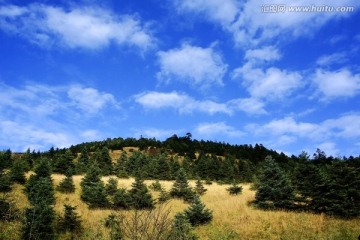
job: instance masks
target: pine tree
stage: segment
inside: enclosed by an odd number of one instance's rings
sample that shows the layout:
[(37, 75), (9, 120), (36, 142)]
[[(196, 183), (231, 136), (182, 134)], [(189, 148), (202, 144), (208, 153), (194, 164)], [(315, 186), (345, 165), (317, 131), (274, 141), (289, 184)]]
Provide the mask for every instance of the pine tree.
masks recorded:
[(87, 169), (90, 165), (90, 160), (88, 150), (85, 146), (82, 150), (80, 156), (76, 164), (76, 172), (80, 174), (85, 173)]
[(204, 193), (208, 190), (205, 188), (204, 187), (201, 180), (198, 178), (196, 182), (195, 191), (197, 194), (201, 195), (206, 194)]
[(6, 172), (0, 170), (0, 192), (7, 192), (11, 191), (11, 181), (9, 175), (5, 173)]
[(161, 191), (162, 187), (159, 181), (160, 180), (156, 180), (156, 181), (152, 183), (152, 184), (148, 187), (154, 191)]
[(201, 201), (199, 196), (196, 196), (193, 203), (189, 206), (189, 208), (184, 211), (185, 216), (187, 217), (192, 226), (195, 226), (205, 224), (211, 221), (213, 217), (212, 215), (212, 211), (206, 208), (206, 207)]
[(58, 188), (57, 186), (57, 190), (63, 193), (74, 193), (75, 191), (75, 187), (72, 176), (71, 171), (72, 170), (68, 170), (68, 172), (66, 174), (64, 179), (60, 182)]
[(122, 178), (127, 178), (129, 177), (129, 173), (128, 173), (126, 168), (128, 159), (126, 153), (123, 151), (120, 156), (115, 166), (115, 173), (117, 177)]
[(98, 167), (94, 165), (89, 168), (87, 173), (80, 183), (82, 189), (81, 198), (90, 208), (98, 208), (105, 207), (109, 206), (109, 202), (107, 198), (106, 190), (104, 185), (100, 178), (100, 172)]
[(131, 205), (136, 209), (150, 209), (154, 207), (154, 201), (147, 187), (144, 183), (143, 180), (138, 177), (136, 177), (131, 189), (129, 190), (129, 194), (131, 198)]
[(43, 204), (48, 205), (52, 205), (55, 203), (55, 199), (54, 190), (51, 179), (42, 177), (43, 178), (38, 178), (37, 175), (31, 175), (25, 187), (25, 191), (30, 202), (33, 205)]
[(105, 187), (106, 189), (107, 194), (111, 196), (114, 195), (117, 190), (118, 182), (119, 181), (115, 178), (109, 178), (108, 183)]
[(170, 196), (168, 192), (163, 188), (161, 188), (160, 193), (158, 198), (158, 202), (161, 203), (163, 203), (169, 200), (170, 198)]
[(230, 187), (226, 189), (229, 193), (231, 195), (237, 195), (242, 192), (242, 186), (240, 186), (237, 184), (236, 183), (234, 180), (233, 183)]
[(131, 207), (132, 201), (132, 200), (128, 192), (123, 188), (119, 188), (115, 193), (113, 197), (113, 205), (115, 209), (128, 209)]
[(82, 231), (82, 222), (79, 215), (75, 212), (76, 208), (77, 207), (65, 204), (64, 207), (64, 215), (58, 219), (58, 227), (59, 231), (64, 232), (70, 232), (71, 234), (72, 239), (75, 237), (74, 234), (80, 234)]
[(26, 209), (23, 223), (22, 232), (22, 239), (31, 240), (37, 240), (42, 239), (51, 240), (55, 238), (54, 221), (55, 217), (55, 213), (52, 207), (43, 202), (27, 209)]
[(267, 156), (265, 159), (263, 169), (261, 174), (259, 177), (259, 185), (255, 197), (255, 203), (258, 207), (263, 208), (289, 208), (293, 206), (293, 201), (295, 197), (293, 188), (288, 178), (271, 156)]
[(189, 186), (189, 183), (185, 173), (183, 169), (180, 169), (177, 174), (175, 181), (172, 188), (171, 187), (170, 194), (171, 196), (177, 198), (181, 198), (185, 200), (192, 200), (193, 192)]
[(16, 161), (15, 159), (11, 168), (10, 174), (10, 178), (13, 183), (14, 182), (21, 184), (23, 184), (26, 182), (25, 171), (25, 166), (23, 162), (24, 161), (20, 159), (16, 159)]
[(187, 217), (182, 213), (177, 213), (175, 216), (171, 230), (168, 240), (195, 240), (199, 238), (193, 233), (193, 228)]

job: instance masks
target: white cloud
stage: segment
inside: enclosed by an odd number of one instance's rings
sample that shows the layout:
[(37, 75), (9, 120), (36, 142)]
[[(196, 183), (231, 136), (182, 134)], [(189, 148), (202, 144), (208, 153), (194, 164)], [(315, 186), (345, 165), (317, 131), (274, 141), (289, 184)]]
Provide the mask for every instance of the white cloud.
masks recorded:
[(227, 65), (222, 60), (221, 56), (217, 53), (216, 53), (212, 47), (208, 48), (204, 48), (188, 45), (190, 44), (185, 44), (180, 48), (176, 49), (172, 49), (168, 51), (160, 51), (158, 54), (161, 70), (158, 74), (158, 78), (166, 82), (174, 81), (175, 80), (182, 81), (192, 86), (201, 87), (199, 88), (206, 89), (212, 85), (221, 86), (223, 85), (223, 78), (227, 69)]
[(215, 22), (218, 22), (224, 26), (231, 24), (235, 20), (238, 13), (238, 4), (236, 0), (218, 1), (220, 0), (176, 0), (174, 2), (177, 9), (181, 12), (192, 12), (196, 14), (201, 14), (207, 19), (209, 19)]
[(0, 145), (6, 146), (13, 146), (13, 150), (18, 151), (23, 151), (28, 148), (40, 150), (45, 150), (51, 145), (59, 148), (68, 147), (72, 144), (76, 143), (76, 138), (72, 135), (63, 131), (57, 131), (45, 130), (43, 127), (30, 125), (24, 122), (19, 122), (13, 121), (7, 120), (9, 121), (0, 121)]
[(108, 93), (104, 93), (100, 92), (96, 89), (92, 88), (85, 88), (78, 86), (72, 86), (68, 91), (68, 97), (74, 102), (74, 106), (81, 109), (85, 112), (91, 114), (96, 113), (107, 105), (111, 105), (118, 108), (118, 104), (115, 99), (114, 96)]
[(135, 96), (135, 101), (140, 104), (144, 107), (150, 109), (173, 108), (177, 110), (181, 113), (190, 113), (194, 111), (204, 112), (208, 114), (223, 113), (230, 115), (232, 114), (232, 110), (228, 108), (226, 104), (217, 103), (209, 100), (202, 101), (198, 101), (183, 93), (173, 92), (169, 93), (153, 92), (145, 92)]
[(96, 118), (97, 121), (101, 120), (101, 114), (90, 114), (93, 113), (102, 113), (106, 110), (111, 109), (115, 114), (118, 109), (118, 104), (114, 99), (111, 94), (100, 92), (93, 88), (86, 88), (79, 86), (49, 86), (31, 83), (15, 88), (0, 82), (0, 143), (0, 147), (9, 146), (16, 151), (21, 151), (29, 147), (39, 150), (47, 150), (50, 146), (61, 147), (69, 146), (72, 144), (90, 140), (99, 140), (100, 134), (94, 130), (89, 130), (87, 126), (89, 122)]
[(317, 69), (315, 74), (313, 80), (318, 89), (318, 91), (322, 94), (325, 99), (328, 99), (340, 97), (352, 97), (358, 94), (360, 90), (360, 74), (354, 74), (347, 69), (343, 69), (336, 71), (328, 71), (321, 69)]
[[(282, 38), (287, 40), (289, 36), (292, 37), (303, 37), (311, 34), (332, 19), (345, 18), (352, 14), (349, 12), (341, 12), (331, 11), (305, 12), (301, 11), (297, 12), (288, 11), (289, 7), (296, 6), (352, 6), (356, 9), (360, 4), (358, 0), (345, 0), (340, 3), (336, 0), (319, 0), (315, 2), (310, 0), (300, 0), (293, 2), (280, 3), (274, 0), (250, 0), (245, 2), (225, 1), (225, 5), (223, 8), (224, 1), (218, 0), (205, 1), (203, 0), (184, 0), (176, 5), (178, 12), (192, 14), (199, 16), (207, 21), (212, 22), (221, 26), (228, 32), (232, 34), (236, 45), (241, 46), (255, 46), (274, 39), (278, 41)], [(286, 5), (286, 9), (284, 12), (272, 13), (267, 13), (263, 12), (263, 6), (273, 5), (277, 6), (280, 4)]]
[(281, 54), (279, 53), (278, 49), (273, 46), (266, 46), (261, 48), (248, 50), (245, 53), (245, 59), (249, 61), (261, 61), (259, 62), (266, 61), (270, 61), (277, 60), (281, 58)]
[(223, 122), (218, 122), (216, 123), (201, 123), (196, 127), (195, 132), (200, 135), (203, 136), (217, 136), (219, 135), (231, 137), (240, 137), (244, 134), (242, 132), (231, 126), (230, 126)]
[(301, 81), (302, 77), (299, 72), (293, 72), (273, 67), (264, 70), (260, 68), (254, 68), (251, 63), (247, 63), (241, 67), (234, 70), (233, 78), (242, 78), (242, 83), (246, 88), (250, 94), (252, 98), (257, 98), (269, 100), (281, 99), (288, 96), (302, 85)]
[(10, 30), (14, 33), (18, 34), (41, 46), (50, 46), (54, 44), (69, 48), (81, 48), (96, 49), (107, 46), (112, 42), (121, 45), (126, 45), (135, 46), (143, 50), (145, 50), (154, 44), (154, 39), (149, 32), (136, 17), (129, 15), (117, 16), (105, 9), (88, 7), (84, 8), (76, 7), (72, 7), (68, 9), (41, 4), (31, 4), (26, 7), (19, 7), (12, 5), (5, 5), (0, 8), (0, 20), (5, 27), (5, 30)]
[(323, 66), (327, 66), (338, 63), (343, 63), (347, 61), (347, 56), (345, 52), (338, 52), (340, 53), (335, 53), (327, 55), (324, 55), (318, 58), (316, 62), (317, 65)]
[(228, 102), (229, 106), (231, 106), (232, 109), (236, 110), (240, 110), (249, 114), (256, 115), (265, 114), (267, 113), (265, 109), (264, 110), (265, 105), (263, 102), (257, 99), (253, 98), (241, 98), (237, 99), (234, 99)]
[[(321, 146), (322, 143), (330, 142), (341, 139), (344, 140), (352, 140), (360, 138), (360, 113), (350, 113), (334, 119), (329, 119), (319, 123), (301, 122), (297, 122), (293, 117), (288, 117), (281, 119), (276, 119), (264, 124), (250, 124), (245, 127), (248, 132), (260, 136), (265, 136), (270, 139), (269, 142), (278, 146), (285, 145), (296, 141), (300, 139), (304, 139), (309, 143)], [(327, 145), (328, 149), (330, 149), (331, 145)]]
[(328, 142), (324, 142), (318, 145), (317, 148), (320, 149), (325, 152), (327, 156), (337, 156), (340, 152), (338, 148), (337, 147), (336, 143), (329, 141)]

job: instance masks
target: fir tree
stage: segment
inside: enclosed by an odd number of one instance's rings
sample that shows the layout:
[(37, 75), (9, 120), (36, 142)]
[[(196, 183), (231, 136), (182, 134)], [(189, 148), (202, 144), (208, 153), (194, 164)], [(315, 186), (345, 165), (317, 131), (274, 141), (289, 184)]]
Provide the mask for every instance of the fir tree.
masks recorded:
[(122, 178), (127, 178), (129, 177), (129, 173), (128, 173), (126, 168), (128, 159), (126, 153), (123, 151), (120, 156), (115, 166), (115, 173), (117, 177)]
[(83, 173), (85, 173), (87, 169), (90, 165), (90, 160), (88, 151), (86, 147), (83, 147), (82, 151), (81, 152), (80, 156), (76, 164), (76, 172), (80, 174)]
[(31, 204), (33, 205), (44, 204), (49, 205), (53, 205), (55, 202), (55, 198), (53, 185), (51, 179), (47, 178), (38, 178), (37, 175), (31, 175), (25, 187), (25, 191)]
[(113, 204), (114, 208), (119, 209), (128, 209), (131, 207), (132, 201), (132, 200), (128, 192), (123, 188), (119, 188), (115, 193), (113, 197)]
[(193, 203), (189, 206), (189, 208), (184, 211), (185, 216), (187, 217), (192, 226), (195, 226), (205, 224), (211, 221), (213, 217), (212, 215), (212, 211), (206, 208), (206, 206), (201, 202), (200, 197), (196, 196)]
[(96, 208), (107, 207), (109, 204), (107, 197), (106, 190), (104, 185), (100, 178), (100, 173), (99, 168), (95, 165), (94, 165), (89, 168), (87, 173), (80, 183), (82, 189), (81, 198), (85, 203), (87, 203), (90, 208)]
[(198, 178), (196, 182), (195, 191), (197, 194), (201, 195), (206, 194), (204, 193), (208, 190), (205, 188), (204, 187), (201, 180)]
[(154, 201), (147, 187), (144, 183), (143, 180), (138, 177), (136, 177), (131, 189), (130, 188), (129, 193), (131, 200), (131, 205), (136, 209), (150, 209), (154, 207)]
[(109, 178), (108, 183), (105, 187), (106, 189), (107, 194), (111, 196), (114, 195), (117, 190), (118, 182), (119, 181), (115, 178)]
[(177, 174), (175, 181), (172, 188), (170, 192), (171, 197), (182, 198), (185, 196), (190, 194), (188, 193), (192, 191), (189, 185), (187, 177), (183, 169), (180, 169)]
[(231, 195), (237, 195), (242, 192), (242, 186), (238, 186), (240, 185), (236, 184), (236, 181), (233, 181), (233, 183), (230, 187), (226, 189), (229, 193)]
[(170, 198), (170, 194), (163, 188), (161, 188), (160, 193), (158, 199), (158, 201), (159, 203), (163, 203), (169, 200)]
[(160, 180), (156, 180), (156, 181), (152, 183), (152, 184), (148, 187), (154, 191), (161, 191), (162, 187), (159, 181)]
[(199, 238), (193, 233), (193, 228), (187, 217), (182, 213), (177, 213), (175, 216), (171, 230), (168, 240), (195, 240)]
[(75, 212), (76, 208), (77, 207), (73, 206), (65, 204), (64, 207), (64, 215), (58, 218), (58, 227), (59, 231), (64, 232), (70, 232), (71, 234), (72, 240), (75, 236), (73, 235), (79, 235), (82, 231), (82, 222), (79, 215)]
[(293, 201), (295, 197), (293, 188), (288, 178), (271, 156), (267, 156), (265, 159), (263, 169), (261, 174), (259, 178), (258, 188), (255, 197), (255, 204), (261, 208), (289, 208), (293, 206)]
[(58, 187), (57, 188), (58, 191), (65, 193), (74, 193), (75, 191), (75, 187), (72, 176), (71, 171), (72, 170), (68, 170), (68, 172), (66, 174), (64, 179), (60, 182)]
[(55, 213), (52, 207), (43, 202), (27, 209), (26, 209), (23, 223), (22, 232), (22, 239), (31, 240), (37, 240), (42, 239), (51, 240), (55, 238), (54, 223)]
[(15, 159), (11, 168), (10, 174), (10, 178), (13, 183), (14, 182), (21, 184), (23, 184), (26, 182), (25, 171), (25, 167), (23, 162), (24, 161), (20, 159), (16, 159), (16, 161)]
[(8, 174), (5, 174), (5, 172), (0, 170), (0, 192), (7, 192), (11, 191), (11, 182), (10, 178)]

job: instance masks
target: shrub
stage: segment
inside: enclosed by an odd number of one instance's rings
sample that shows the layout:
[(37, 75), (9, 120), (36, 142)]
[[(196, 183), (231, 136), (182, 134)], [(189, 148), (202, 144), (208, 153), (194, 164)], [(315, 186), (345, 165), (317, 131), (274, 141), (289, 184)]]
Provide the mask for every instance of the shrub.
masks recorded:
[(166, 239), (171, 240), (195, 240), (199, 238), (193, 233), (193, 228), (187, 217), (182, 213), (177, 213), (175, 216), (171, 230), (169, 237)]

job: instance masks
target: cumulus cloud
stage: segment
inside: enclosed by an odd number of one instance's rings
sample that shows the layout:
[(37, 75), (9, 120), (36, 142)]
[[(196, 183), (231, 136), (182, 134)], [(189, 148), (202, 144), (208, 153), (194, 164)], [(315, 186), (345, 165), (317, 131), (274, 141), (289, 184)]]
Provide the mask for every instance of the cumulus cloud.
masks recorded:
[(285, 145), (296, 141), (300, 139), (304, 139), (313, 144), (320, 146), (322, 143), (331, 142), (336, 139), (358, 139), (360, 136), (360, 113), (350, 113), (345, 115), (344, 115), (337, 118), (329, 119), (319, 123), (304, 122), (300, 122), (291, 117), (287, 117), (280, 119), (276, 119), (264, 124), (249, 124), (245, 127), (248, 132), (260, 136), (265, 136), (273, 141), (277, 141), (278, 146)]
[[(29, 147), (41, 150), (45, 150), (51, 146), (62, 147), (88, 140), (98, 140), (101, 135), (94, 130), (86, 129), (87, 122), (99, 116), (93, 113), (103, 113), (103, 111), (111, 109), (113, 112), (117, 110), (119, 105), (111, 94), (102, 92), (96, 89), (77, 86), (52, 86), (30, 83), (26, 85), (15, 88), (0, 82), (0, 133), (0, 148), (6, 146), (14, 146), (12, 150), (21, 151)], [(81, 120), (79, 117), (81, 113)]]
[(264, 99), (268, 100), (281, 99), (288, 96), (302, 85), (301, 81), (302, 77), (300, 73), (280, 69), (275, 67), (271, 67), (264, 70), (260, 68), (253, 67), (252, 63), (248, 63), (243, 66), (234, 70), (234, 74), (233, 77), (242, 79), (242, 84), (247, 90), (253, 98), (257, 98)]
[(358, 94), (360, 90), (360, 74), (355, 74), (351, 72), (347, 69), (341, 69), (337, 71), (329, 71), (321, 69), (317, 69), (317, 70), (313, 78), (313, 81), (317, 88), (319, 92), (323, 95), (324, 99), (329, 99), (341, 97), (352, 97)]
[(218, 122), (214, 123), (201, 123), (196, 127), (195, 132), (200, 135), (209, 137), (210, 136), (217, 136), (219, 135), (231, 137), (240, 137), (244, 134), (242, 132), (233, 127), (228, 125), (224, 122)]
[(249, 61), (258, 61), (262, 62), (267, 61), (272, 61), (277, 60), (281, 58), (281, 54), (280, 54), (278, 49), (273, 46), (265, 46), (261, 48), (251, 49), (246, 51), (245, 54), (245, 59)]
[(176, 1), (175, 8), (181, 13), (193, 14), (200, 17), (204, 20), (220, 25), (226, 31), (232, 34), (235, 44), (242, 47), (255, 46), (276, 38), (277, 41), (282, 38), (293, 37), (301, 37), (309, 35), (331, 20), (348, 17), (351, 13), (347, 12), (327, 12), (316, 11), (304, 13), (303, 11), (294, 12), (289, 10), (290, 7), (297, 6), (332, 6), (336, 7), (340, 6), (352, 6), (355, 10), (360, 5), (359, 1), (353, 0), (345, 0), (340, 3), (336, 0), (320, 0), (315, 2), (308, 0), (301, 0), (285, 4), (286, 8), (285, 12), (271, 13), (265, 13), (262, 6), (279, 5), (279, 2), (274, 0), (250, 0), (241, 3), (234, 0), (227, 1), (223, 7), (224, 1), (218, 0), (205, 1), (203, 0), (184, 0), (182, 1)]
[(234, 99), (229, 101), (228, 104), (231, 108), (236, 110), (240, 110), (249, 114), (254, 115), (258, 115), (265, 114), (268, 112), (264, 109), (265, 105), (264, 102), (263, 102), (258, 99), (254, 98), (241, 98), (237, 99)]
[(27, 39), (31, 42), (46, 47), (54, 45), (69, 48), (76, 48), (97, 49), (107, 46), (111, 43), (134, 46), (144, 50), (154, 45), (154, 39), (148, 29), (141, 22), (137, 17), (130, 15), (126, 15), (118, 16), (107, 10), (96, 7), (71, 7), (67, 9), (43, 4), (37, 4), (33, 3), (25, 7), (20, 7), (13, 5), (5, 5), (0, 8), (0, 25), (3, 30), (17, 34)]
[(103, 108), (107, 105), (111, 105), (115, 107), (119, 107), (119, 106), (114, 97), (112, 94), (99, 92), (97, 89), (91, 88), (85, 88), (78, 86), (72, 86), (68, 91), (68, 97), (74, 102), (74, 106), (83, 110), (84, 112), (92, 114), (97, 112)]
[(196, 100), (186, 94), (182, 93), (174, 92), (167, 93), (157, 92), (145, 92), (139, 94), (135, 96), (135, 101), (143, 106), (144, 108), (151, 109), (173, 108), (177, 110), (181, 113), (190, 113), (194, 111), (204, 112), (208, 114), (223, 113), (230, 115), (232, 114), (232, 110), (227, 107), (226, 104), (217, 103), (209, 100), (201, 101)]
[(222, 60), (221, 56), (211, 47), (207, 48), (203, 48), (186, 44), (184, 44), (179, 48), (166, 51), (160, 51), (158, 54), (161, 71), (158, 74), (158, 78), (166, 82), (175, 81), (181, 81), (195, 87), (199, 87), (205, 89), (213, 85), (218, 86), (223, 86), (223, 78), (227, 70), (227, 65)]

